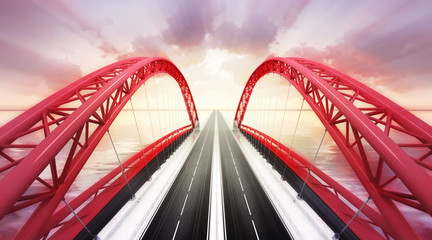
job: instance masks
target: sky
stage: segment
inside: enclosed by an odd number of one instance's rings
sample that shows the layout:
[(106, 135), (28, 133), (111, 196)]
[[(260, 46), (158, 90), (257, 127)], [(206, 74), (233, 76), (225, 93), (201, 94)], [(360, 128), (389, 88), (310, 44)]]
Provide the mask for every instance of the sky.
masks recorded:
[(302, 57), (326, 64), (353, 77), (410, 110), (429, 110), (426, 121), (432, 125), (432, 1), (426, 0), (206, 0), (0, 0), (0, 125), (22, 111), (16, 111), (11, 115), (1, 110), (23, 110), (31, 107), (63, 87), (96, 70), (119, 60), (137, 56), (168, 58), (179, 68), (188, 82), (198, 110), (221, 109), (236, 109), (245, 84), (254, 70), (269, 57)]
[(234, 1), (230, 0), (160, 0), (156, 1), (84, 0), (0, 0), (0, 109), (27, 109), (69, 83), (110, 63), (133, 56), (166, 57), (176, 64), (187, 79), (198, 109), (235, 109), (247, 79), (257, 66), (269, 57), (302, 57), (327, 64), (351, 76), (377, 90), (408, 109), (432, 109), (432, 26), (432, 2), (417, 0), (384, 0), (380, 1), (336, 0), (329, 1), (267, 0)]

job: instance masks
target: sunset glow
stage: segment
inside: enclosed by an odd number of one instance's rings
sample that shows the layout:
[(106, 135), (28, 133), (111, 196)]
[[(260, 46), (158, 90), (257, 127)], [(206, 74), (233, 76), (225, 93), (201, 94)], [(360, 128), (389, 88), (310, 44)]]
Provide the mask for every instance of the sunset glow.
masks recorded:
[(0, 15), (0, 75), (0, 109), (26, 109), (60, 88), (86, 74), (114, 61), (132, 56), (162, 56), (171, 59), (182, 71), (190, 85), (199, 109), (235, 109), (243, 87), (251, 73), (261, 62), (270, 56), (290, 56), (303, 57), (328, 64), (380, 91), (398, 103), (410, 109), (432, 109), (432, 99), (428, 93), (432, 90), (431, 78), (432, 74), (432, 31), (430, 27), (432, 4), (427, 1), (335, 1), (331, 2), (317, 1), (182, 1), (167, 0), (161, 1), (105, 1), (88, 1), (6, 0), (1, 2)]

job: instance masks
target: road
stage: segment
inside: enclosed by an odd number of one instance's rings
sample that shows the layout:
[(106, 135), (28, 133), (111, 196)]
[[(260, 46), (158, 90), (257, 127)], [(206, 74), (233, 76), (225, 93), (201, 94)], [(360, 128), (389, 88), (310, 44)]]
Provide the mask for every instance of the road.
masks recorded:
[(289, 234), (246, 160), (232, 133), (219, 112), (213, 112), (186, 161), (161, 205), (153, 220), (140, 239), (207, 239), (208, 223), (209, 216), (210, 184), (215, 123), (217, 117), (222, 176), (222, 187), (225, 230), (226, 239), (291, 239)]
[(207, 124), (202, 131), (197, 141), (185, 163), (167, 194), (159, 209), (148, 228), (140, 239), (206, 239), (207, 235), (209, 204), (211, 165), (213, 146), (214, 129), (215, 119), (213, 112)]
[(272, 205), (254, 174), (236, 140), (219, 112), (217, 113), (218, 121), (222, 167), (223, 189), (224, 207), (227, 239), (291, 239), (289, 234)]

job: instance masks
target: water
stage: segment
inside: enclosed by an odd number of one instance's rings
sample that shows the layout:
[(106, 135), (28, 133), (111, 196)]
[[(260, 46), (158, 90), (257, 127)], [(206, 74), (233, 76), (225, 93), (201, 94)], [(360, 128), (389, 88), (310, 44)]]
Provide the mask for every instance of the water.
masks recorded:
[[(114, 145), (118, 153), (120, 161), (124, 162), (141, 149), (151, 143), (172, 131), (179, 128), (190, 124), (183, 98), (176, 82), (171, 78), (160, 78), (156, 77), (144, 87), (141, 87), (133, 96), (133, 112), (132, 107), (129, 102), (110, 127), (110, 131), (113, 141), (112, 143), (106, 133), (90, 157), (65, 196), (66, 201), (70, 201), (87, 189), (115, 168), (119, 166), (118, 160), (112, 145)], [(0, 223), (0, 239), (9, 239), (16, 235), (17, 231), (22, 228), (24, 223), (37, 206), (30, 206), (7, 216)], [(66, 160), (70, 146), (70, 142), (57, 154), (56, 159), (58, 174), (60, 174)], [(0, 127), (24, 111), (17, 110), (8, 111), (0, 111)], [(20, 139), (15, 142), (33, 143), (38, 144), (43, 138), (43, 132), (40, 131)], [(9, 152), (14, 156), (16, 160), (27, 155), (28, 150), (21, 151), (13, 150)], [(51, 173), (48, 167), (39, 175), (43, 179), (51, 179)], [(41, 184), (35, 182), (25, 194), (42, 189)], [(8, 162), (0, 156), (0, 168)], [(9, 172), (4, 172), (0, 174), (0, 179), (5, 176)], [(60, 203), (59, 208), (65, 207), (63, 203)], [(135, 124), (134, 113), (137, 121)]]
[[(310, 108), (306, 107), (302, 110), (298, 126), (296, 126), (298, 117), (300, 113), (301, 98), (296, 98), (292, 103), (287, 105), (289, 110), (285, 112), (285, 117), (281, 109), (281, 104), (276, 104), (276, 100), (269, 105), (278, 107), (278, 109), (263, 110), (270, 100), (266, 102), (262, 102), (252, 99), (249, 103), (249, 108), (245, 116), (243, 124), (253, 127), (269, 135), (292, 149), (311, 162), (317, 154), (315, 166), (331, 177), (363, 201), (367, 200), (368, 194), (341, 152), (334, 142), (332, 138), (327, 134), (319, 151), (317, 152), (320, 142), (325, 130), (323, 126)], [(415, 230), (427, 240), (432, 235), (432, 223), (430, 215), (402, 204), (396, 203), (399, 208)], [(428, 123), (432, 123), (432, 111), (419, 111), (413, 113), (421, 118)], [(369, 159), (377, 158), (377, 154), (369, 145), (365, 144), (366, 151)], [(392, 136), (399, 142), (405, 142), (411, 140), (395, 132)], [(384, 166), (383, 175), (383, 179), (391, 177), (393, 173), (388, 167)], [(391, 188), (404, 191), (404, 186), (397, 182), (392, 184)], [(370, 162), (372, 170), (376, 169), (377, 161)], [(367, 204), (373, 208), (376, 208), (372, 200)], [(410, 152), (418, 156), (423, 153), (414, 153), (415, 149)], [(235, 113), (230, 113), (232, 120)]]
[[(306, 110), (302, 112), (301, 119), (296, 131), (296, 122), (299, 114), (298, 107), (293, 110), (287, 111), (285, 118), (282, 111), (274, 111), (264, 112), (251, 110), (247, 113), (244, 124), (249, 124), (279, 140), (284, 144), (290, 147), (310, 161), (315, 155), (324, 130), (321, 124), (312, 111)], [(317, 156), (315, 165), (364, 201), (367, 199), (367, 194), (349, 165), (329, 135), (326, 136)], [(167, 108), (159, 111), (153, 110), (149, 111), (145, 110), (145, 106), (137, 102), (135, 112), (139, 125), (141, 140), (144, 146), (149, 144), (169, 131), (181, 126), (188, 124), (188, 119), (184, 109), (179, 108), (174, 111)], [(111, 143), (107, 135), (105, 135), (79, 175), (67, 194), (66, 199), (72, 199), (88, 188), (113, 169), (117, 167), (118, 163)], [(132, 112), (129, 108), (120, 114), (111, 127), (111, 134), (120, 159), (123, 162), (138, 151), (141, 147)], [(8, 238), (15, 235), (17, 230), (21, 228), (24, 219), (36, 208), (32, 206), (8, 216), (0, 222), (0, 238)], [(419, 229), (419, 233), (424, 236), (432, 236), (432, 228), (429, 215), (407, 207), (400, 206), (414, 228)], [(8, 112), (2, 111), (0, 117), (1, 126), (19, 113), (15, 111)], [(198, 114), (202, 124), (208, 118), (212, 110), (199, 110)], [(235, 110), (221, 110), (223, 116), (231, 122), (234, 118)], [(420, 112), (419, 115), (428, 122), (432, 122), (432, 112)], [(57, 159), (60, 163), (65, 157), (65, 152), (60, 152)], [(48, 169), (42, 175), (49, 175)], [(161, 125), (155, 125), (160, 120)], [(150, 119), (154, 123), (150, 125)]]

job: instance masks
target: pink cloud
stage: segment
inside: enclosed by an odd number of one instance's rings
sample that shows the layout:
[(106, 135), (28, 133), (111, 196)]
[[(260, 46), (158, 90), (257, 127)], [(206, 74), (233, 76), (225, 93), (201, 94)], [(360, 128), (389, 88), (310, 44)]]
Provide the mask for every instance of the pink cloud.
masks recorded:
[(309, 1), (289, 1), (282, 4), (274, 1), (263, 3), (259, 1), (251, 1), (246, 4), (236, 3), (192, 0), (183, 2), (174, 1), (168, 5), (176, 6), (167, 20), (168, 26), (163, 33), (163, 38), (166, 44), (172, 44), (187, 48), (199, 46), (205, 42), (205, 46), (222, 48), (237, 52), (259, 54), (267, 54), (269, 45), (275, 38), (279, 27), (290, 27)]
[(104, 54), (104, 56), (113, 55), (120, 55), (121, 53), (121, 51), (116, 48), (116, 47), (109, 43), (105, 41), (100, 45), (98, 47)]
[(52, 36), (55, 32), (53, 28), (57, 21), (56, 21), (38, 6), (32, 2), (20, 0), (15, 1), (13, 0), (3, 0), (0, 5), (0, 27), (3, 37), (14, 38), (20, 38), (20, 40), (31, 37), (33, 41), (44, 38), (47, 36)]
[(235, 52), (250, 53), (263, 54), (267, 53), (269, 44), (274, 41), (277, 33), (277, 26), (273, 23), (263, 16), (254, 16), (253, 18), (249, 19), (240, 27), (238, 27), (231, 22), (226, 22), (221, 25), (215, 30), (214, 34), (216, 45), (217, 46), (228, 49)]
[(285, 55), (288, 56), (299, 56), (312, 59), (317, 61), (330, 63), (335, 68), (353, 76), (358, 76), (362, 78), (375, 78), (378, 84), (384, 85), (398, 91), (404, 91), (410, 89), (421, 88), (425, 86), (432, 86), (430, 82), (432, 74), (432, 28), (429, 26), (432, 21), (432, 16), (426, 11), (413, 11), (422, 7), (411, 2), (403, 5), (393, 11), (386, 14), (371, 24), (361, 29), (354, 29), (347, 33), (337, 44), (329, 46), (324, 50), (317, 50), (316, 48), (308, 46), (303, 46), (290, 49)]
[[(0, 62), (0, 67), (4, 69), (11, 70), (26, 74), (39, 76), (45, 79), (45, 82), (48, 87), (55, 89), (62, 87), (67, 83), (76, 80), (82, 76), (81, 71), (79, 67), (66, 60), (48, 58), (28, 49), (25, 49), (9, 42), (0, 39)], [(25, 78), (23, 79), (17, 79), (22, 84), (32, 84)], [(28, 79), (34, 79), (33, 77)]]
[(173, 8), (171, 16), (168, 17), (168, 28), (163, 33), (163, 38), (166, 43), (177, 45), (181, 47), (189, 47), (199, 45), (204, 41), (206, 34), (212, 31), (212, 25), (214, 18), (221, 12), (219, 6), (213, 2), (196, 0), (184, 1), (173, 1), (169, 4)]
[(120, 54), (118, 54), (118, 58), (119, 60), (126, 59), (132, 57), (143, 57), (141, 56), (150, 57), (163, 57), (168, 58), (167, 54), (163, 50), (158, 37), (156, 36), (153, 36), (149, 37), (139, 37), (135, 39), (132, 43), (132, 47), (133, 51), (128, 53)]

